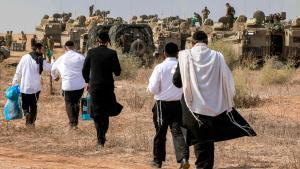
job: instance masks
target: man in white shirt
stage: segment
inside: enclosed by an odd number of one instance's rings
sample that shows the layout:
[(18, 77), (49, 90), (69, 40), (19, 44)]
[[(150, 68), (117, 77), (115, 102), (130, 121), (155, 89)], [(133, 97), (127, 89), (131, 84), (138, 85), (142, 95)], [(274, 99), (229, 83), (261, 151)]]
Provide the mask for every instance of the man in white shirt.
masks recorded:
[(149, 80), (148, 90), (155, 95), (154, 98), (156, 102), (152, 110), (154, 114), (153, 115), (153, 119), (156, 130), (156, 134), (154, 138), (154, 144), (153, 151), (154, 159), (152, 163), (153, 167), (162, 168), (162, 162), (165, 161), (166, 151), (166, 135), (169, 126), (171, 130), (177, 162), (181, 164), (179, 169), (186, 169), (190, 166), (188, 162), (189, 154), (189, 149), (185, 142), (180, 126), (181, 122), (181, 105), (180, 100), (182, 96), (182, 89), (177, 88), (173, 85), (172, 81), (175, 70), (178, 63), (177, 58), (178, 52), (179, 50), (177, 45), (173, 43), (168, 43), (165, 47), (164, 55), (166, 56), (166, 59), (155, 67), (153, 72)]
[[(173, 79), (173, 82), (176, 87), (183, 89), (182, 106), (182, 119), (183, 127), (187, 129), (184, 133), (188, 145), (194, 145), (196, 159), (196, 165), (197, 169), (212, 169), (214, 164), (214, 140), (209, 137), (214, 136), (215, 132), (211, 132), (213, 128), (208, 124), (213, 124), (214, 117), (215, 117), (225, 112), (231, 111), (233, 104), (233, 98), (235, 94), (234, 82), (232, 74), (225, 62), (223, 55), (219, 52), (209, 49), (208, 45), (208, 38), (205, 32), (199, 31), (194, 33), (192, 38), (193, 48), (179, 52), (179, 64), (176, 69)], [(220, 134), (216, 137), (222, 137)], [(227, 125), (224, 120), (224, 125)]]
[(12, 84), (16, 85), (20, 82), (20, 89), (22, 100), (22, 107), (24, 114), (26, 118), (26, 126), (30, 126), (34, 127), (36, 119), (37, 113), (37, 103), (41, 89), (41, 74), (43, 70), (47, 71), (51, 71), (51, 64), (46, 62), (43, 58), (43, 55), (45, 51), (44, 46), (40, 43), (36, 43), (34, 47), (32, 52), (23, 56), (22, 57), (16, 69), (16, 72)]
[(58, 58), (56, 62), (53, 65), (51, 71), (52, 79), (56, 80), (60, 79), (58, 77), (60, 73), (62, 81), (62, 86), (63, 94), (65, 101), (67, 116), (68, 114), (70, 128), (77, 129), (79, 112), (80, 108), (79, 107), (79, 102), (84, 90), (85, 84), (82, 73), (83, 64), (85, 59), (84, 56), (74, 51), (74, 43), (71, 41), (67, 41), (65, 44), (65, 49), (66, 53)]

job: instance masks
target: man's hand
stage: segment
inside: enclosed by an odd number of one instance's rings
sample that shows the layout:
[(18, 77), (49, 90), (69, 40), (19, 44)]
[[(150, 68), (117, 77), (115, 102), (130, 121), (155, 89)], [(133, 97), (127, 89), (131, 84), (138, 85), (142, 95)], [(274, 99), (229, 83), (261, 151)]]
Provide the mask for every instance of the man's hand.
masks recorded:
[(55, 62), (55, 57), (53, 55), (51, 58), (51, 64)]
[(86, 84), (86, 91), (89, 91), (89, 84)]

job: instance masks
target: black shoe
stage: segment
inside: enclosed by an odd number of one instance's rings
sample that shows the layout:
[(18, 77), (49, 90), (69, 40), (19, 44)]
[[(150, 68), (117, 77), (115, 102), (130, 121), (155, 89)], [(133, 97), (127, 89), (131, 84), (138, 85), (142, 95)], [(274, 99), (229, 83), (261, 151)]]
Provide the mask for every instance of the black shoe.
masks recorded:
[(182, 158), (181, 164), (179, 169), (189, 169), (190, 165), (188, 161), (187, 159), (186, 161), (185, 157), (183, 160)]
[(100, 151), (104, 149), (104, 144), (97, 144), (96, 147), (96, 151)]
[(69, 128), (70, 132), (72, 130), (78, 130), (78, 126), (74, 126), (70, 125)]
[(151, 167), (156, 168), (161, 168), (162, 166), (162, 162), (152, 161), (151, 163)]
[(26, 127), (31, 129), (35, 128), (35, 124), (33, 123), (26, 123)]
[(25, 121), (26, 119), (25, 125), (27, 126), (31, 125), (31, 115), (27, 112), (24, 111)]

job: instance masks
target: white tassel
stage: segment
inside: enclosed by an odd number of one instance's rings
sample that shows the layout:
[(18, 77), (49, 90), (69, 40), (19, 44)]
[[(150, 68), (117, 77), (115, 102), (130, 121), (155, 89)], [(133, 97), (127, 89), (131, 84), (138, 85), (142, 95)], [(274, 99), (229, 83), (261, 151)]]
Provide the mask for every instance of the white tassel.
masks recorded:
[(245, 131), (249, 136), (253, 136), (251, 133), (248, 129), (250, 129), (252, 128), (248, 125), (243, 126), (237, 123), (234, 118), (231, 112), (228, 112), (226, 113), (229, 118), (233, 124)]

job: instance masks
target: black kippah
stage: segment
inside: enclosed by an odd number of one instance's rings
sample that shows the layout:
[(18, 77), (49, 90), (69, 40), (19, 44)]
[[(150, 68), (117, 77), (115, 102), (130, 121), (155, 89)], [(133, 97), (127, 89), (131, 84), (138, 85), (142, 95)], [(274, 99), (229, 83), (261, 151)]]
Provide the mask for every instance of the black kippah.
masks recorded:
[(198, 31), (194, 33), (193, 36), (193, 40), (197, 41), (201, 41), (209, 39), (208, 38), (207, 34), (203, 31)]
[(107, 32), (100, 32), (98, 36), (99, 39), (104, 43), (108, 42), (109, 40), (109, 36)]
[(65, 44), (65, 46), (69, 47), (73, 47), (74, 46), (74, 42), (72, 41), (67, 41)]

